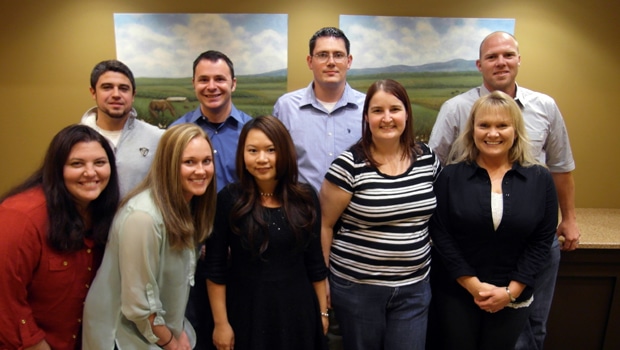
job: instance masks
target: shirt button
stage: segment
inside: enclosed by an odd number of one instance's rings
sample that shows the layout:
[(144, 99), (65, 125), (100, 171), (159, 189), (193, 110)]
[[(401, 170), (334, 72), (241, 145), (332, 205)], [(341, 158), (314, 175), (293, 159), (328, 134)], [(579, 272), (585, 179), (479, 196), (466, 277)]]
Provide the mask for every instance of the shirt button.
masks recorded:
[(21, 322), (22, 324), (26, 324), (26, 320), (24, 319), (22, 319)]
[(89, 284), (85, 284), (85, 287), (88, 289), (89, 288)]
[(332, 136), (332, 133), (330, 132), (329, 131), (328, 136)]
[(77, 319), (78, 323), (81, 323), (82, 322), (81, 318), (79, 318)]
[(329, 156), (333, 156), (333, 152), (332, 154), (330, 151)]
[(91, 253), (91, 249), (87, 249), (87, 253), (90, 254)]
[(77, 337), (74, 333), (72, 336), (73, 339), (76, 339)]
[(213, 152), (215, 154), (219, 153), (218, 152), (218, 151), (214, 149)]
[(88, 267), (87, 270), (90, 271), (93, 269), (90, 267)]
[(67, 261), (63, 261), (63, 266), (67, 266), (68, 264), (68, 262)]

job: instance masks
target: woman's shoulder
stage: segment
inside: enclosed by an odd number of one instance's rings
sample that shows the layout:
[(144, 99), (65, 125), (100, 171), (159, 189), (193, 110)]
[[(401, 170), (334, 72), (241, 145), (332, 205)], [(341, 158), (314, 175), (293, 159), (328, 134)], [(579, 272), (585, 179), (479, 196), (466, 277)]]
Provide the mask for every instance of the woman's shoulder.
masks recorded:
[(154, 201), (152, 197), (152, 191), (149, 189), (145, 189), (145, 190), (136, 194), (127, 201), (127, 206), (134, 207), (140, 207), (149, 208), (155, 205)]
[(0, 205), (0, 222), (2, 222), (2, 228), (0, 228), (0, 233), (3, 237), (3, 242), (9, 244), (9, 237), (17, 239), (21, 242), (22, 239), (26, 239), (26, 236), (33, 237), (30, 235), (26, 235), (26, 232), (30, 232), (36, 236), (46, 236), (49, 218), (48, 217), (47, 204), (44, 193), (40, 187), (36, 187), (14, 195), (6, 199)]
[(415, 143), (414, 148), (414, 152), (416, 148), (421, 151), (421, 154), (424, 155), (430, 154), (434, 154), (434, 153), (430, 147), (427, 145), (429, 144), (419, 141)]
[(552, 179), (552, 176), (550, 171), (546, 166), (538, 164), (533, 164), (535, 165), (525, 166), (520, 166), (518, 167), (518, 171), (526, 176), (533, 176), (543, 178), (548, 178)]
[(242, 194), (243, 190), (240, 182), (235, 182), (233, 183), (228, 184), (224, 187), (218, 192), (217, 197), (218, 201), (221, 200), (225, 199), (230, 198), (236, 199), (237, 198)]
[(422, 142), (418, 141), (412, 146), (411, 153), (416, 161), (425, 160), (434, 164), (435, 163), (439, 164), (437, 160), (438, 159), (434, 151), (429, 147), (427, 143)]
[(443, 166), (440, 173), (441, 176), (455, 175), (465, 176), (469, 176), (475, 172), (478, 167), (478, 165), (464, 161), (463, 162), (453, 163)]
[(26, 213), (39, 210), (45, 207), (47, 203), (43, 189), (39, 186), (31, 188), (7, 198), (0, 204), (0, 208), (4, 210), (11, 210)]
[(145, 213), (150, 215), (155, 222), (163, 221), (160, 208), (158, 208), (152, 196), (152, 192), (149, 188), (143, 191), (136, 194), (132, 197), (128, 199), (124, 206), (119, 209), (117, 216), (126, 215), (130, 215), (131, 213), (140, 212)]

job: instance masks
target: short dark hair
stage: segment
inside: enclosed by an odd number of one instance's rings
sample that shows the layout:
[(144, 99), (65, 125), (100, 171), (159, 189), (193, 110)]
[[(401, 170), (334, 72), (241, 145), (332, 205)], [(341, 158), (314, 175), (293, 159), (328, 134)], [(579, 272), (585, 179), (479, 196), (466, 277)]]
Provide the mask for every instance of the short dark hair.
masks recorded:
[(106, 72), (111, 71), (120, 73), (124, 75), (131, 81), (132, 89), (134, 94), (136, 90), (136, 85), (133, 73), (125, 64), (117, 60), (106, 60), (97, 64), (93, 69), (91, 73), (90, 80), (90, 85), (92, 89), (96, 90), (96, 85), (101, 75)]
[(234, 67), (232, 61), (223, 53), (219, 51), (213, 50), (209, 50), (202, 53), (194, 60), (193, 65), (193, 72), (192, 76), (194, 78), (197, 65), (203, 60), (208, 60), (214, 63), (221, 59), (221, 60), (225, 61), (229, 68), (231, 74), (231, 78), (235, 78)]
[(318, 30), (311, 38), (309, 42), (309, 54), (312, 55), (314, 54), (314, 50), (317, 40), (322, 37), (333, 37), (339, 39), (343, 39), (345, 43), (346, 52), (347, 56), (350, 52), (350, 42), (342, 30), (334, 27), (325, 27)]
[(57, 251), (64, 252), (73, 252), (83, 248), (83, 241), (87, 234), (86, 224), (79, 213), (73, 197), (66, 187), (64, 180), (64, 166), (73, 147), (79, 142), (98, 142), (103, 148), (108, 158), (111, 172), (107, 186), (96, 199), (91, 202), (88, 207), (91, 214), (92, 228), (91, 237), (97, 246), (104, 247), (107, 241), (108, 234), (119, 200), (119, 185), (114, 153), (108, 141), (100, 134), (87, 125), (69, 125), (57, 133), (50, 143), (42, 165), (32, 176), (0, 198), (0, 203), (7, 198), (35, 187), (41, 187), (45, 195), (49, 223), (47, 235), (48, 244)]

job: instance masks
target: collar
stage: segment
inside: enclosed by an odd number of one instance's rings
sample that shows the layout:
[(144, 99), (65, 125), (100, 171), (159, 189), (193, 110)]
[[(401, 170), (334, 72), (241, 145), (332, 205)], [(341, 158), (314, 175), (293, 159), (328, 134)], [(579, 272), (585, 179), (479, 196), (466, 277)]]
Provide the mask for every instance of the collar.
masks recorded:
[[(516, 90), (515, 97), (514, 99), (521, 109), (523, 109), (526, 100), (523, 91), (523, 89), (520, 89), (518, 84), (519, 83), (515, 82)], [(483, 84), (479, 88), (479, 97), (482, 97), (487, 95), (491, 93)]]
[[(475, 162), (463, 162), (463, 174), (468, 180), (480, 174), (487, 175), (486, 169), (481, 167)], [(527, 178), (526, 172), (526, 168), (520, 165), (519, 163), (515, 162), (512, 167), (507, 173), (512, 173), (517, 175), (523, 178)]]
[[(309, 105), (322, 109), (323, 108), (321, 104), (316, 97), (314, 90), (314, 80), (306, 88), (304, 93), (301, 98), (300, 107), (303, 107)], [(332, 112), (342, 107), (350, 104), (357, 105), (353, 90), (347, 82), (345, 84), (345, 88), (342, 95), (335, 105)]]
[[(231, 103), (231, 110), (230, 114), (221, 124), (227, 123), (232, 119), (238, 123), (243, 123), (243, 119), (242, 114), (235, 106), (235, 105)], [(198, 108), (193, 112), (188, 121), (189, 122), (197, 123), (199, 119), (200, 120), (209, 121), (205, 116), (203, 116), (199, 105)]]
[[(124, 125), (122, 130), (131, 129), (134, 127), (134, 124), (138, 114), (136, 110), (132, 107), (131, 112), (130, 110), (129, 116)], [(85, 119), (90, 117), (94, 117), (96, 122), (98, 106), (95, 106), (86, 111), (82, 118), (82, 123), (84, 123)]]

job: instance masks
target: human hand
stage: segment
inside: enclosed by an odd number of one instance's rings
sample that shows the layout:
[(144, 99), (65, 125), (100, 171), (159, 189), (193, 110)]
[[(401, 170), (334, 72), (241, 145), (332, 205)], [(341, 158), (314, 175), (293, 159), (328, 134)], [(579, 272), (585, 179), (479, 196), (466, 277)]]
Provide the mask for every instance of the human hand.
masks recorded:
[(510, 298), (506, 291), (506, 287), (496, 287), (490, 290), (480, 292), (480, 299), (475, 299), (475, 302), (479, 307), (482, 310), (493, 313), (501, 310), (510, 303)]
[(493, 290), (497, 288), (498, 287), (494, 285), (489, 283), (484, 282), (480, 282), (475, 288), (473, 293), (470, 292), (474, 298), (474, 301), (479, 302), (481, 302), (489, 298), (484, 295), (481, 293), (487, 292)]
[(26, 350), (51, 350), (51, 348), (44, 338), (43, 340), (42, 340), (38, 343), (29, 347), (23, 349)]
[(579, 240), (581, 236), (576, 220), (567, 221), (569, 220), (563, 220), (558, 226), (556, 233), (558, 237), (563, 237), (564, 239), (560, 241), (560, 247), (562, 251), (572, 251), (578, 248)]
[(179, 337), (177, 343), (177, 349), (182, 350), (192, 350), (191, 344), (189, 338), (184, 330), (181, 335)]
[(323, 333), (326, 335), (328, 331), (329, 325), (329, 317), (326, 317), (321, 315), (322, 324), (323, 328)]
[(213, 343), (217, 350), (234, 350), (234, 332), (232, 328), (229, 323), (219, 325), (215, 325), (213, 333)]

